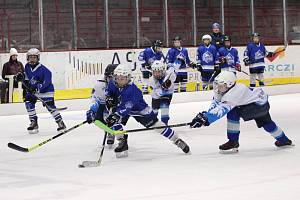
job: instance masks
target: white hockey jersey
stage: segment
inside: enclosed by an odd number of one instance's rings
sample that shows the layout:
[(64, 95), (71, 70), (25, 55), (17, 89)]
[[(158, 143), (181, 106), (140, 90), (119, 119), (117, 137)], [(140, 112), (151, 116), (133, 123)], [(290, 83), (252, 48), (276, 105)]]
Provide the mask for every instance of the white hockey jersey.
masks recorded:
[[(149, 81), (150, 84), (149, 84), (153, 91), (152, 91), (151, 95), (153, 99), (158, 99), (162, 97), (162, 96), (169, 95), (174, 93), (174, 83), (176, 79), (176, 74), (175, 69), (171, 67), (166, 71), (165, 76), (163, 79), (159, 80), (155, 78), (152, 76)], [(161, 86), (164, 82), (169, 79), (171, 82), (171, 86), (167, 89), (163, 89)]]
[(93, 108), (93, 110), (99, 107), (98, 103), (99, 104), (105, 104), (106, 102), (105, 89), (106, 91), (107, 85), (107, 84), (104, 78), (104, 75), (101, 75), (100, 79), (98, 80), (94, 87), (92, 91), (91, 100), (91, 108)]
[(237, 83), (236, 85), (223, 95), (222, 95), (215, 93), (214, 98), (207, 113), (205, 113), (205, 114), (208, 119), (209, 123), (211, 123), (221, 118), (225, 115), (231, 110), (235, 107), (255, 103), (259, 105), (264, 105), (268, 100), (268, 95), (260, 88), (254, 88), (253, 90), (249, 88), (242, 84)]

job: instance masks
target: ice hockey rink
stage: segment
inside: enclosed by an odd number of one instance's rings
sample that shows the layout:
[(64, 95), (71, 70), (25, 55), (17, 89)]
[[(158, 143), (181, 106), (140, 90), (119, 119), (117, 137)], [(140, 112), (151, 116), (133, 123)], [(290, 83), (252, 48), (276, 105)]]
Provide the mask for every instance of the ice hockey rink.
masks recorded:
[[(104, 132), (94, 125), (85, 125), (57, 139), (30, 153), (23, 153), (12, 150), (7, 147), (8, 141), (24, 146), (30, 146), (55, 135), (57, 127), (48, 113), (39, 114), (40, 133), (36, 135), (29, 135), (26, 130), (28, 123), (28, 115), (0, 116), (0, 123), (1, 130), (0, 139), (0, 199), (5, 200), (91, 200), (95, 199), (116, 200), (198, 200), (202, 199), (209, 200), (220, 199), (224, 200), (235, 199), (243, 200), (256, 199), (270, 200), (295, 199), (300, 199), (300, 151), (298, 147), (299, 133), (300, 93), (280, 95), (270, 96), (271, 114), (274, 121), (281, 127), (296, 146), (292, 148), (279, 149), (274, 146), (274, 139), (262, 129), (257, 129), (254, 121), (241, 123), (240, 150), (237, 154), (224, 155), (219, 153), (218, 146), (226, 141), (226, 122), (225, 118), (209, 127), (194, 129), (183, 127), (173, 129), (190, 145), (192, 155), (185, 155), (175, 146), (154, 131), (148, 131), (129, 134), (129, 157), (117, 159), (112, 149), (105, 149), (102, 165), (95, 168), (77, 168), (78, 164), (85, 160), (97, 160), (99, 155)], [(171, 124), (189, 122), (198, 112), (206, 109), (210, 105), (209, 101), (178, 103), (171, 105)], [(62, 112), (66, 125), (70, 127), (85, 120), (85, 110)], [(131, 129), (140, 127), (134, 120), (130, 120), (125, 129)]]

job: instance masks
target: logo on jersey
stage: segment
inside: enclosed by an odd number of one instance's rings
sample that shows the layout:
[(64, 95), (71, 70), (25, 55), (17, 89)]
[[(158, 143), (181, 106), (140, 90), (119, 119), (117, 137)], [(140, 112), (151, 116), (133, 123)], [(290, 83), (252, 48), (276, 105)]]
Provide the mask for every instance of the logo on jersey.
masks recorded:
[(234, 60), (234, 56), (229, 53), (228, 54), (226, 57), (226, 60), (229, 66), (230, 65), (234, 65), (235, 61)]
[(255, 60), (257, 60), (261, 59), (265, 57), (264, 53), (260, 50), (258, 50), (255, 54)]
[(202, 55), (202, 60), (207, 63), (210, 63), (214, 61), (213, 56), (213, 54), (211, 52), (207, 51)]

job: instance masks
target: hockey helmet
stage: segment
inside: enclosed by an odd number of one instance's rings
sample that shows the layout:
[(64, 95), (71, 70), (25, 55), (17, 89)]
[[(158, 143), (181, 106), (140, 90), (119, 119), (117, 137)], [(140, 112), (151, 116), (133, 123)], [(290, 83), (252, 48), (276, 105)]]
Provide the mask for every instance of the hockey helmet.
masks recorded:
[(202, 41), (207, 40), (209, 40), (211, 42), (212, 41), (212, 37), (208, 34), (206, 34), (202, 37)]
[(40, 58), (40, 51), (36, 48), (32, 48), (30, 49), (29, 49), (26, 55), (27, 61), (29, 61), (29, 57), (32, 56), (37, 56), (37, 59), (39, 62)]
[(237, 77), (236, 76), (234, 72), (226, 71), (222, 71), (215, 79), (213, 83), (213, 87), (215, 92), (218, 93), (224, 93), (226, 92), (235, 85)]

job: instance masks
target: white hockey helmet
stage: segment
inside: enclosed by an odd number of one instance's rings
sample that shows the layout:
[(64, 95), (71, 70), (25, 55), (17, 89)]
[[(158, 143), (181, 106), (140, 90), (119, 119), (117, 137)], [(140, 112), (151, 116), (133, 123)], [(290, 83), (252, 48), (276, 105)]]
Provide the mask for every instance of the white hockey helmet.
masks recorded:
[(152, 63), (151, 67), (154, 78), (159, 79), (160, 79), (164, 76), (166, 68), (166, 66), (163, 62), (162, 60), (156, 60)]
[(125, 64), (120, 64), (115, 68), (114, 73), (114, 75), (115, 81), (118, 87), (123, 87), (131, 81), (132, 72), (131, 67)]
[(153, 71), (164, 71), (166, 68), (165, 64), (160, 60), (156, 60), (152, 63), (151, 68)]
[(28, 62), (29, 60), (29, 56), (37, 56), (38, 62), (40, 59), (40, 51), (36, 48), (33, 48), (29, 49), (26, 55), (27, 59)]
[(212, 37), (208, 34), (204, 35), (203, 34), (202, 41), (207, 40), (209, 40), (211, 42), (212, 41)]
[(17, 57), (18, 55), (18, 53), (16, 49), (15, 48), (11, 48), (10, 51), (10, 56), (16, 55)]
[(224, 93), (229, 90), (229, 89), (235, 85), (236, 81), (237, 78), (235, 73), (234, 72), (226, 71), (222, 71), (215, 79), (213, 83), (214, 91), (218, 93)]

